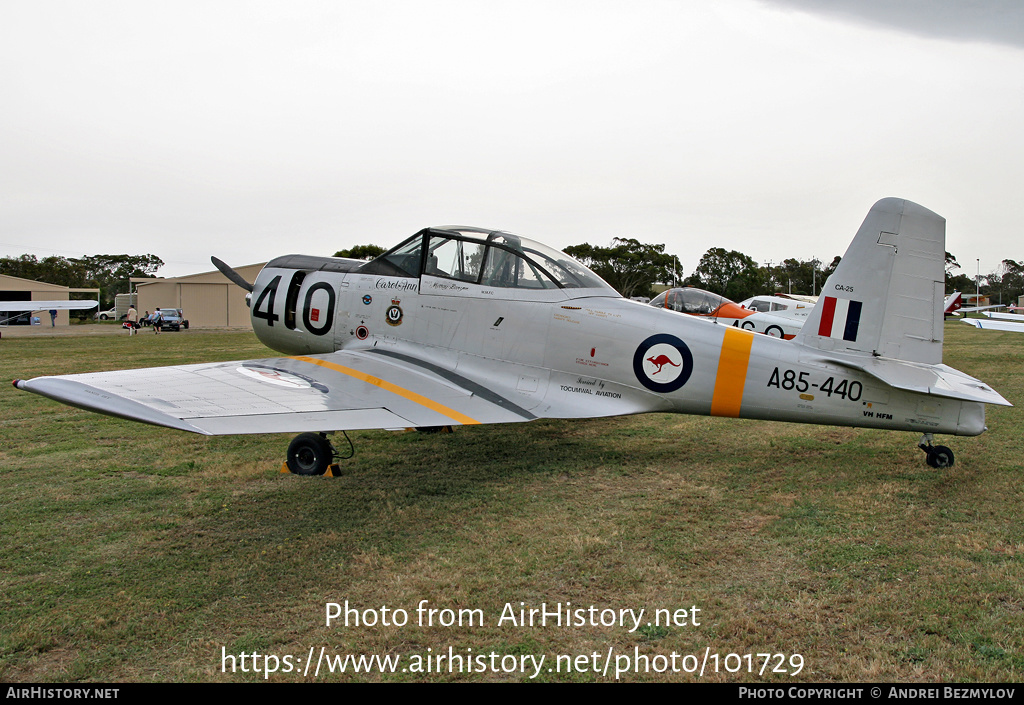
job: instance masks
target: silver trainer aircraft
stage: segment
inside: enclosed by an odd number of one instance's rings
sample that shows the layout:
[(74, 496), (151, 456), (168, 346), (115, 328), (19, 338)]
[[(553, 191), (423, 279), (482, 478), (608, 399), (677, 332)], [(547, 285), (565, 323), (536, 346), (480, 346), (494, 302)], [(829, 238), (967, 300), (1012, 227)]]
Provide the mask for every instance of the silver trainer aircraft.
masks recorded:
[(946, 447), (932, 445), (933, 434), (976, 435), (985, 431), (985, 404), (1010, 405), (1002, 396), (980, 381), (942, 364), (945, 220), (910, 201), (889, 198), (875, 203), (801, 331), (789, 342), (624, 299), (598, 276), (563, 253), (509, 233), (465, 227), (428, 227), (371, 262), (288, 254), (268, 263), (252, 286), (219, 260), (214, 264), (250, 292), (251, 321), (258, 339), (288, 357), (15, 380), (15, 387), (97, 412), (205, 435), (300, 432), (287, 451), (287, 467), (298, 474), (323, 474), (336, 454), (325, 432), (531, 421), (538, 418), (589, 418), (653, 412), (668, 412), (913, 431), (933, 468), (953, 465), (953, 453)]

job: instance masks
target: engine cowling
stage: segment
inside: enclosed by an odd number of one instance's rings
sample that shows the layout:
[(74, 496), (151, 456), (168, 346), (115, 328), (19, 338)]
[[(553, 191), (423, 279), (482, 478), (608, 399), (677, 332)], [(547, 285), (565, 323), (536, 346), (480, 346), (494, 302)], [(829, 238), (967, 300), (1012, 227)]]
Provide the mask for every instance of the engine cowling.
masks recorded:
[(272, 259), (256, 278), (249, 301), (251, 322), (257, 337), (267, 346), (288, 354), (328, 353), (337, 349), (336, 335), (343, 326), (341, 319), (347, 319), (347, 313), (340, 308), (340, 291), (348, 272), (365, 263), (358, 260), (292, 255)]

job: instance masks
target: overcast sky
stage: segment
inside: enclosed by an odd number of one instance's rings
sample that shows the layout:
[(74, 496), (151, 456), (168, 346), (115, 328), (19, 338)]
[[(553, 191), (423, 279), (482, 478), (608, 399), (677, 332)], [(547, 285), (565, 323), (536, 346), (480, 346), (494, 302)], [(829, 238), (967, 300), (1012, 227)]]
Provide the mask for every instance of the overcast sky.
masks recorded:
[(911, 199), (947, 217), (947, 246), (969, 273), (993, 271), (1003, 258), (1024, 259), (1019, 228), (1024, 219), (1024, 4), (1016, 0), (906, 0), (902, 2), (782, 0), (564, 1), (328, 1), (324, 2), (0, 0), (0, 255), (156, 254), (168, 263), (159, 273), (168, 276), (211, 270), (210, 254), (240, 266), (290, 252), (324, 254), (367, 241), (388, 247), (427, 225), (460, 224), (507, 230), (560, 248), (585, 241), (606, 246), (616, 236), (666, 244), (690, 274), (709, 246), (737, 249), (762, 262), (790, 257), (830, 259), (844, 250), (873, 202), (888, 195)]

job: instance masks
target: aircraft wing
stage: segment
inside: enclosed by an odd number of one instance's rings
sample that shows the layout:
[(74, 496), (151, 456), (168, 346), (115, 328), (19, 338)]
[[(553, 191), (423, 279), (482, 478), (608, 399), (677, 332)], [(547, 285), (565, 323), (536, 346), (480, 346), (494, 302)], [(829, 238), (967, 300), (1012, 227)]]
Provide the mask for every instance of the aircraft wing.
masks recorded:
[(411, 357), (362, 351), (69, 375), (15, 381), (15, 386), (74, 406), (109, 415), (207, 435), (377, 429), (528, 421), (537, 417), (512, 399), (457, 373)]
[(1006, 306), (1001, 304), (995, 305), (980, 306), (970, 307), (962, 307), (957, 309), (956, 313), (964, 314), (965, 313), (979, 312), (999, 308), (1003, 308)]
[(41, 300), (29, 300), (27, 301), (0, 301), (0, 312), (30, 312), (50, 310), (78, 310), (94, 308), (98, 306), (98, 301), (90, 300), (55, 300), (51, 301)]
[(1024, 332), (1024, 324), (1006, 320), (999, 320), (970, 318), (971, 319), (962, 319), (961, 322), (984, 330), (995, 330), (1017, 332)]
[(1014, 313), (992, 312), (985, 312), (983, 315), (990, 319), (994, 319), (1008, 321), (1020, 324), (1024, 323), (1024, 315)]

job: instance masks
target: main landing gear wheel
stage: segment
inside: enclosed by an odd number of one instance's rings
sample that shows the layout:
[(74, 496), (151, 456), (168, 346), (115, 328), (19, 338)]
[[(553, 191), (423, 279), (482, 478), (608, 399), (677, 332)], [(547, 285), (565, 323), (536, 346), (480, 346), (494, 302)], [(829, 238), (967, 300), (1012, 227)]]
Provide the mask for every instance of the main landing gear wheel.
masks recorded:
[(932, 445), (932, 434), (925, 434), (917, 446), (926, 453), (926, 463), (933, 468), (945, 468), (952, 467), (955, 461), (954, 454), (948, 447), (939, 445), (937, 446)]
[(289, 470), (293, 473), (299, 475), (323, 475), (331, 465), (334, 457), (334, 449), (325, 434), (308, 432), (296, 436), (289, 445), (286, 463)]

